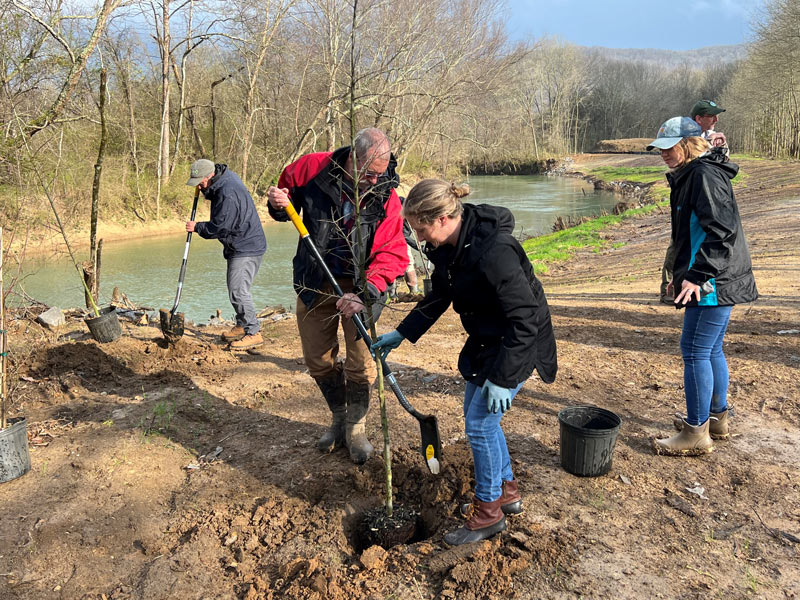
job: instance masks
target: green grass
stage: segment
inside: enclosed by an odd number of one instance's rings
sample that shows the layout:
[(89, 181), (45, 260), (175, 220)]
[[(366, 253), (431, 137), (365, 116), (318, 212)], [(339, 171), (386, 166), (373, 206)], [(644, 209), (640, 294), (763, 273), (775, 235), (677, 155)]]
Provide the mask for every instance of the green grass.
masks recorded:
[(665, 182), (666, 167), (599, 167), (589, 170), (587, 174), (591, 175), (603, 181), (609, 182), (616, 181), (627, 181), (635, 183), (643, 183), (647, 184), (652, 183)]
[(577, 251), (583, 249), (589, 249), (597, 252), (607, 247), (620, 247), (624, 244), (618, 243), (612, 244), (601, 235), (602, 231), (619, 223), (625, 219), (645, 215), (658, 210), (662, 210), (669, 203), (661, 201), (656, 203), (637, 208), (627, 210), (622, 215), (610, 215), (602, 216), (568, 229), (525, 240), (522, 245), (537, 274), (542, 273), (547, 273), (551, 265), (566, 261)]
[(760, 155), (756, 154), (746, 153), (731, 153), (730, 157), (732, 161), (736, 162), (740, 160), (762, 161), (773, 160), (767, 156)]

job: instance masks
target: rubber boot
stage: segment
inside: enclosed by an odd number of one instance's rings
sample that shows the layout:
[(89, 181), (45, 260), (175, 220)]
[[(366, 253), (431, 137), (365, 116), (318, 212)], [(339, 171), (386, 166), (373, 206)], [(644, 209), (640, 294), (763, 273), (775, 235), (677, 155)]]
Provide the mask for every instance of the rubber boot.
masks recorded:
[[(523, 512), (521, 496), (519, 492), (517, 480), (502, 481), (502, 493), (500, 498), (501, 508), (502, 512), (507, 515), (517, 515)], [(464, 503), (460, 509), (461, 515), (466, 518), (471, 514), (472, 507), (472, 503)]]
[(449, 545), (455, 546), (487, 539), (507, 528), (504, 514), (501, 507), (502, 496), (493, 502), (484, 502), (474, 498), (468, 521), (463, 527), (444, 535), (443, 540)]
[(320, 451), (330, 453), (336, 448), (345, 446), (346, 402), (346, 392), (344, 375), (342, 371), (338, 371), (333, 374), (324, 378), (314, 378), (326, 401), (332, 414), (332, 423), (328, 429), (317, 442), (317, 446)]
[(373, 447), (367, 438), (365, 432), (365, 425), (370, 397), (370, 385), (348, 381), (346, 385), (347, 410), (346, 417), (346, 444), (349, 449), (351, 460), (356, 464), (364, 464), (372, 455)]
[[(728, 409), (718, 413), (710, 412), (709, 436), (714, 440), (726, 440), (730, 438), (728, 423)], [(681, 431), (685, 419), (681, 415), (677, 415), (673, 420), (673, 424), (677, 431)]]
[(653, 443), (656, 454), (674, 456), (695, 456), (709, 453), (713, 451), (713, 443), (709, 433), (709, 428), (710, 418), (706, 422), (698, 426), (693, 426), (684, 421), (680, 432), (670, 438), (664, 439), (655, 439)]

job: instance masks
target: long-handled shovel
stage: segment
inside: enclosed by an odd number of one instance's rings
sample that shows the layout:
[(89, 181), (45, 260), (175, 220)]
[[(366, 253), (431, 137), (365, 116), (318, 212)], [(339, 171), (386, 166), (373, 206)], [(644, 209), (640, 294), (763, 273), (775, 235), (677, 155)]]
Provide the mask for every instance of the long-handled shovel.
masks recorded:
[[(176, 297), (172, 309), (168, 311), (165, 309), (160, 309), (160, 323), (163, 334), (168, 343), (175, 343), (184, 335), (184, 323), (185, 317), (184, 313), (175, 313), (180, 301), (185, 274), (189, 249), (192, 236), (192, 232), (188, 232), (181, 266), (180, 270)], [(200, 190), (197, 186), (195, 192), (190, 220), (195, 221), (196, 212)]]
[[(391, 370), (383, 358), (380, 358), (383, 375), (403, 408), (419, 421), (421, 436), (421, 445), (420, 450), (431, 473), (438, 474), (442, 460), (441, 453), (441, 442), (436, 415), (424, 415), (420, 413), (410, 404), (400, 388)], [(293, 206), (290, 204), (284, 208), (301, 236), (303, 242), (325, 274), (329, 282), (338, 296), (343, 296), (343, 292), (311, 239), (307, 229)], [(352, 318), (362, 338), (369, 348), (374, 359), (375, 355), (371, 348), (372, 342), (369, 334), (360, 317), (356, 314)]]

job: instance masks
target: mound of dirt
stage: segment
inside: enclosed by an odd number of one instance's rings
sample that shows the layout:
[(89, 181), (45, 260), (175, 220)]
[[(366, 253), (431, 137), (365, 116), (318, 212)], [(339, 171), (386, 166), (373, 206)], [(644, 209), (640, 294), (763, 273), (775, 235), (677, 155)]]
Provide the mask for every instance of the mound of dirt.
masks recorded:
[(652, 142), (652, 138), (628, 138), (626, 139), (601, 140), (591, 149), (590, 153), (641, 153), (646, 152), (646, 147)]

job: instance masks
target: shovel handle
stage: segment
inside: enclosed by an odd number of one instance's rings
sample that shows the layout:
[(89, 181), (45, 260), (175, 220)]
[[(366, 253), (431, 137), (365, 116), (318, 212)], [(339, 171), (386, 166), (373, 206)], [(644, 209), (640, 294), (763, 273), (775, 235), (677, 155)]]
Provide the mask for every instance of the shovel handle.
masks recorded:
[[(343, 296), (343, 291), (324, 261), (318, 250), (311, 239), (308, 231), (292, 204), (290, 202), (284, 209), (301, 236), (302, 239), (320, 267), (324, 272), (334, 291), (339, 297)], [(409, 413), (418, 418), (425, 417), (410, 404), (400, 388), (390, 368), (384, 359), (380, 357), (383, 374), (402, 407)], [(358, 314), (354, 314), (352, 319), (359, 333), (366, 343), (372, 357), (377, 358), (372, 348), (372, 339)]]
[[(180, 301), (184, 279), (185, 275), (189, 249), (192, 236), (192, 232), (187, 232), (187, 238), (185, 244), (184, 252), (181, 266), (179, 274), (178, 285), (175, 302), (169, 314), (174, 315), (176, 311)], [(194, 221), (195, 219), (200, 191), (199, 186), (196, 186), (190, 220), (190, 221)]]

